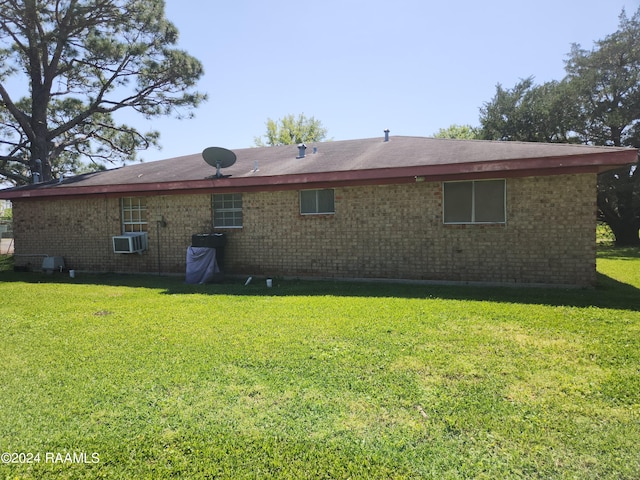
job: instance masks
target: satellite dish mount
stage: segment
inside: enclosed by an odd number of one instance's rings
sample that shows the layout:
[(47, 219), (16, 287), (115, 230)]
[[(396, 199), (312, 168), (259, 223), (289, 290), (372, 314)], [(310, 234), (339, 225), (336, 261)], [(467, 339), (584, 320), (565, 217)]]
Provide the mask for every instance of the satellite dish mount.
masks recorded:
[(216, 168), (216, 175), (208, 178), (220, 178), (224, 177), (221, 172), (221, 168), (226, 168), (232, 166), (236, 161), (236, 157), (235, 153), (227, 149), (219, 147), (207, 147), (202, 153), (203, 158), (207, 164)]

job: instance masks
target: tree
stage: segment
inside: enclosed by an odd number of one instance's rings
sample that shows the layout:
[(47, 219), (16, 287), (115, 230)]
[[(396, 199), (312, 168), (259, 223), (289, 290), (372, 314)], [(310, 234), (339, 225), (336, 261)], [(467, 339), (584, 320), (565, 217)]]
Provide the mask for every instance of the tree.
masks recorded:
[(264, 136), (266, 143), (262, 141), (262, 137), (255, 137), (254, 142), (256, 146), (267, 146), (298, 144), (312, 142), (319, 142), (325, 139), (328, 131), (323, 127), (321, 122), (313, 117), (307, 118), (304, 114), (300, 114), (297, 118), (291, 114), (276, 121), (269, 118), (266, 123), (267, 130)]
[(619, 30), (601, 40), (595, 42), (595, 48), (590, 51), (582, 49), (579, 44), (573, 44), (566, 64), (567, 78), (572, 84), (577, 94), (580, 110), (581, 127), (580, 132), (585, 142), (597, 145), (633, 145), (638, 146), (640, 123), (640, 8), (631, 19), (627, 19), (624, 9), (620, 16)]
[(480, 134), (479, 129), (470, 125), (460, 125), (454, 124), (445, 129), (441, 128), (433, 136), (434, 138), (457, 139), (466, 139), (470, 140), (474, 139), (478, 139)]
[(598, 219), (608, 224), (615, 237), (615, 243), (619, 246), (636, 246), (640, 245), (639, 233), (640, 229), (640, 162), (631, 168), (627, 167), (613, 170), (600, 174), (598, 180)]
[[(28, 183), (32, 175), (38, 174), (44, 182), (67, 172), (77, 172), (87, 160), (96, 168), (107, 162), (134, 160), (137, 152), (157, 143), (159, 134), (155, 132), (142, 133), (135, 128), (115, 121), (114, 114), (125, 109), (136, 111), (147, 118), (173, 114), (187, 114), (207, 97), (193, 89), (203, 73), (202, 64), (196, 59), (175, 47), (179, 32), (165, 17), (163, 0), (0, 0), (0, 176), (16, 184)], [(20, 90), (28, 84), (28, 94)]]
[[(585, 142), (599, 145), (640, 147), (640, 8), (632, 17), (628, 18), (623, 10), (619, 18), (619, 27), (617, 31), (597, 42), (591, 51), (584, 50), (578, 44), (574, 44), (566, 64), (567, 78), (573, 85), (578, 97), (578, 105), (580, 109), (580, 134)], [(617, 245), (640, 245), (640, 163), (633, 166), (606, 172), (599, 176), (598, 189), (598, 217), (607, 223), (614, 233)]]
[(539, 142), (556, 143), (578, 142), (579, 140), (573, 132), (576, 112), (575, 99), (572, 88), (567, 82), (559, 82), (553, 81), (540, 85), (535, 85), (533, 76), (519, 81), (512, 89), (504, 89), (499, 83), (496, 88), (496, 94), (490, 102), (485, 103), (480, 110), (481, 138), (495, 140)]
[[(520, 82), (511, 90), (505, 90), (498, 84), (496, 96), (481, 109), (482, 136), (489, 139), (557, 142), (578, 142), (591, 145), (640, 147), (640, 8), (630, 19), (622, 10), (618, 31), (596, 42), (594, 48), (589, 51), (573, 44), (565, 68), (567, 74), (561, 82), (551, 82), (536, 87), (531, 78)], [(640, 163), (633, 166), (602, 173), (598, 179), (598, 218), (609, 225), (615, 236), (617, 245), (640, 245)]]

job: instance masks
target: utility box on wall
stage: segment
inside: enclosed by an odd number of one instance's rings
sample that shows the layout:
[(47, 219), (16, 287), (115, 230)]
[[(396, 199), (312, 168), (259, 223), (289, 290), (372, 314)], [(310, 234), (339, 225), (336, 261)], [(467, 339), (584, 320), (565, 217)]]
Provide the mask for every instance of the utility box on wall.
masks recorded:
[(51, 273), (54, 271), (62, 271), (65, 267), (64, 261), (63, 257), (57, 256), (48, 256), (43, 258), (42, 269), (44, 272)]

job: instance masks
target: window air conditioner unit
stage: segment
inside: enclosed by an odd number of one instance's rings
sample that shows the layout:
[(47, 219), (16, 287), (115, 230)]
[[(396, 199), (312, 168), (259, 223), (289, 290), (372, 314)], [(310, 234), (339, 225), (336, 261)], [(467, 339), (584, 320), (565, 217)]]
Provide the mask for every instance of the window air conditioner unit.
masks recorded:
[(132, 233), (126, 233), (122, 235), (112, 237), (113, 249), (114, 253), (140, 253), (147, 249), (147, 232), (134, 232)]

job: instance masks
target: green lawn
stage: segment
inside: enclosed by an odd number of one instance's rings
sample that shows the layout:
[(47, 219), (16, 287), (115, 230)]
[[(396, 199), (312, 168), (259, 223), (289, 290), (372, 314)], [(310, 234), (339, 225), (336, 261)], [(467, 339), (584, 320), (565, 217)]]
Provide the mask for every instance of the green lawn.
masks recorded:
[(256, 280), (245, 288), (242, 281), (203, 286), (184, 285), (181, 278), (48, 275), (0, 272), (0, 452), (33, 454), (32, 464), (0, 463), (0, 478), (152, 478), (487, 478), (640, 479), (640, 252), (603, 247), (598, 262), (601, 283), (596, 290), (528, 289), (275, 281), (272, 290)]

